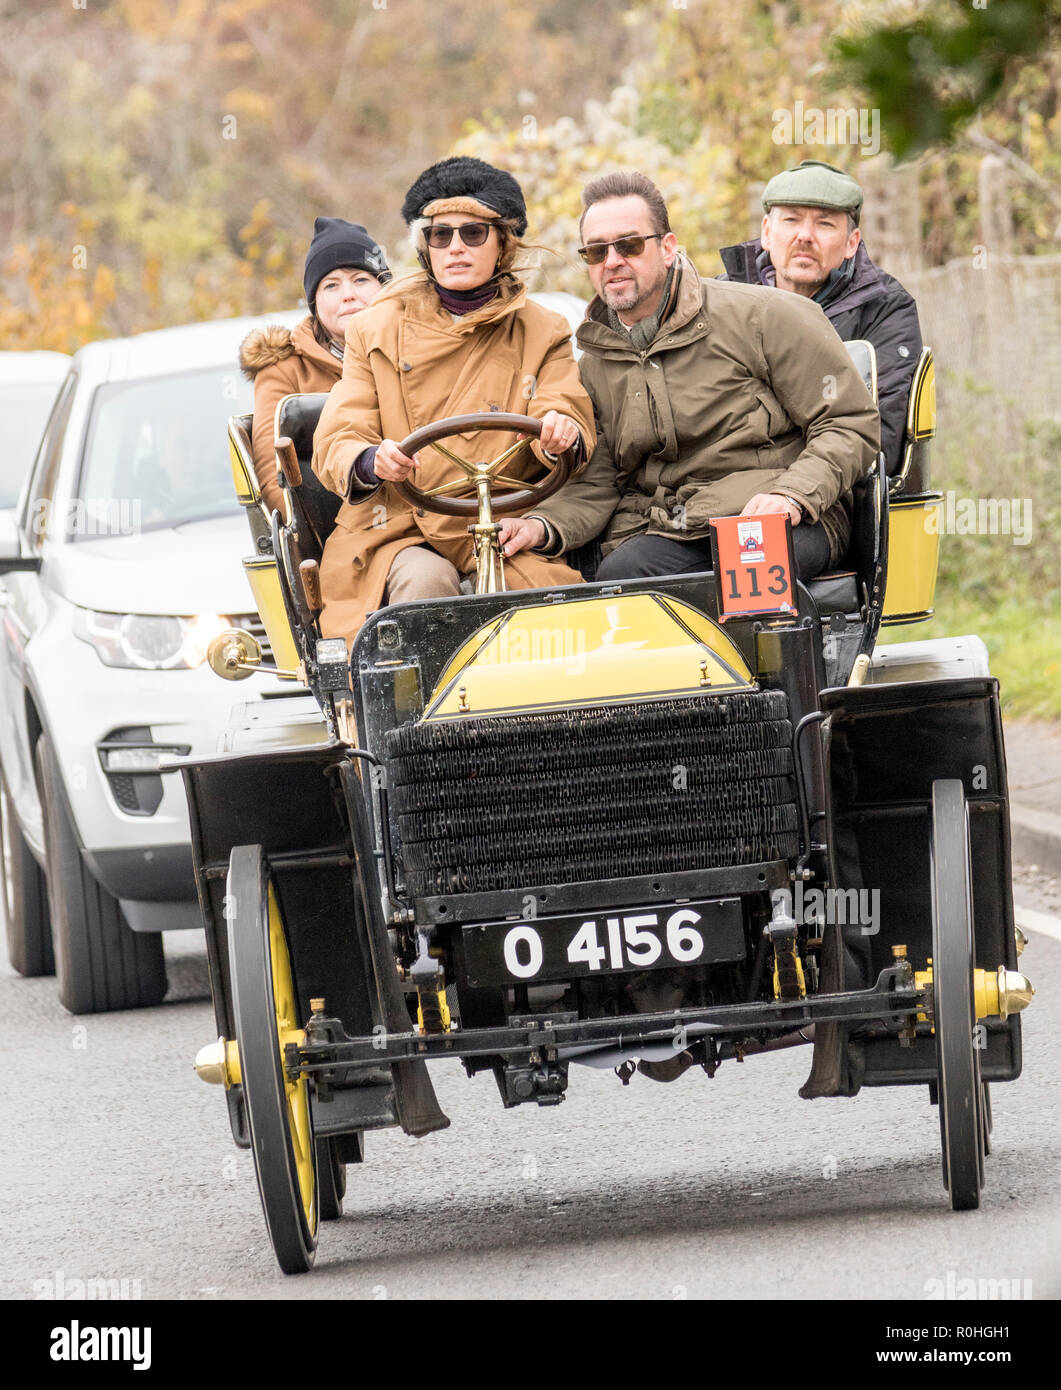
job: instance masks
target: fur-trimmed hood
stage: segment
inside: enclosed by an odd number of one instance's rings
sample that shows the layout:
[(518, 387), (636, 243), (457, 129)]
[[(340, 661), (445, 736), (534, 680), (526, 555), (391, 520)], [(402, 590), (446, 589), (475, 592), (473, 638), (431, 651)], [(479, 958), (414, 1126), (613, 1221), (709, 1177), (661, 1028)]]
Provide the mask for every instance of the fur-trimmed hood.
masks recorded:
[(327, 348), (319, 343), (314, 335), (312, 318), (308, 317), (291, 330), (279, 325), (271, 325), (252, 331), (242, 342), (239, 352), (239, 363), (244, 376), (251, 381), (263, 370), (276, 364), (297, 353), (337, 377), (341, 374), (342, 364)]
[(252, 443), (256, 473), (267, 509), (284, 511), (283, 496), (277, 480), (274, 433), (276, 408), (282, 399), (293, 394), (329, 392), (342, 375), (343, 360), (316, 340), (313, 330), (314, 320), (308, 315), (292, 331), (276, 323), (251, 331), (239, 348), (239, 362), (244, 374), (254, 385)]
[(294, 350), (292, 346), (292, 331), (280, 325), (269, 325), (265, 328), (252, 331), (242, 342), (239, 351), (239, 363), (244, 376), (252, 381), (260, 371), (290, 356)]

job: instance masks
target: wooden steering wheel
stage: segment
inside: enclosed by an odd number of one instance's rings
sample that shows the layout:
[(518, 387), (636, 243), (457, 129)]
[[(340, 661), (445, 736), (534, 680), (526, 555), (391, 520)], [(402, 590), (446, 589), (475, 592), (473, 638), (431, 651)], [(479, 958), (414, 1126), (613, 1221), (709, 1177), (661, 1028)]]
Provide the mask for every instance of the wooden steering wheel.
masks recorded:
[[(407, 457), (430, 445), (457, 466), (462, 476), (425, 491), (408, 481), (389, 484), (395, 492), (413, 508), (449, 515), (477, 518), (468, 528), (472, 534), (476, 558), (476, 594), (499, 592), (505, 590), (504, 565), (498, 541), (499, 526), (494, 517), (514, 513), (555, 493), (569, 477), (573, 467), (573, 450), (564, 450), (544, 478), (528, 486), (525, 481), (502, 472), (502, 466), (529, 442), (521, 439), (490, 462), (470, 463), (443, 445), (441, 439), (471, 430), (516, 431), (535, 438), (541, 437), (542, 421), (515, 413), (476, 412), (440, 420), (412, 433), (398, 447)], [(495, 492), (497, 484), (507, 484), (515, 490)], [(461, 491), (474, 492), (474, 496), (453, 496)]]
[[(518, 441), (489, 463), (470, 463), (440, 443), (442, 439), (469, 431), (518, 431), (534, 438), (541, 437), (542, 421), (515, 413), (476, 412), (440, 420), (411, 433), (398, 447), (407, 457), (428, 446), (432, 446), (460, 469), (463, 476), (432, 489), (423, 490), (409, 481), (388, 484), (411, 506), (447, 515), (478, 517), (480, 525), (489, 525), (495, 516), (504, 516), (520, 510), (553, 494), (569, 478), (573, 465), (572, 450), (565, 450), (544, 478), (530, 485), (501, 471), (504, 464), (529, 443), (527, 439)], [(494, 492), (494, 484), (511, 484), (515, 490)], [(451, 495), (464, 490), (477, 495), (464, 497)]]

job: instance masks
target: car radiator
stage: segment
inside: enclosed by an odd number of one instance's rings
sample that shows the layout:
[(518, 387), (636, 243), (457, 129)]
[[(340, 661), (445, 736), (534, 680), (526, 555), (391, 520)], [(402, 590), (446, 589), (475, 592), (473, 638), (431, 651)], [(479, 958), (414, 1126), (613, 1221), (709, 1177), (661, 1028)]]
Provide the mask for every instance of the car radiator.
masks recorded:
[(537, 714), (405, 725), (386, 734), (388, 778), (398, 825), (401, 862), (412, 897), (600, 880), (792, 858), (800, 851), (787, 696), (777, 690), (610, 705)]

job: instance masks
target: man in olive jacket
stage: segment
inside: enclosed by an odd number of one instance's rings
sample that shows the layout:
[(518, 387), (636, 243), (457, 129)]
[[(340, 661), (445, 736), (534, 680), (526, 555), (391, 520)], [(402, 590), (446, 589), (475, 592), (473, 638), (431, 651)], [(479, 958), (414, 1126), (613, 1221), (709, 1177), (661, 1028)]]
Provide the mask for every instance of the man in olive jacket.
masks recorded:
[(545, 554), (573, 550), (604, 532), (598, 579), (632, 578), (710, 569), (709, 521), (712, 517), (786, 511), (791, 519), (797, 570), (804, 579), (841, 561), (851, 532), (851, 486), (868, 471), (879, 449), (879, 417), (861, 378), (820, 308), (806, 299), (764, 288), (703, 279), (678, 248), (660, 191), (642, 174), (624, 173), (596, 179), (584, 189), (583, 251), (596, 294), (578, 331), (581, 377), (595, 407), (599, 440), (585, 471), (527, 517), (502, 522), (501, 541), (508, 555), (529, 546)]

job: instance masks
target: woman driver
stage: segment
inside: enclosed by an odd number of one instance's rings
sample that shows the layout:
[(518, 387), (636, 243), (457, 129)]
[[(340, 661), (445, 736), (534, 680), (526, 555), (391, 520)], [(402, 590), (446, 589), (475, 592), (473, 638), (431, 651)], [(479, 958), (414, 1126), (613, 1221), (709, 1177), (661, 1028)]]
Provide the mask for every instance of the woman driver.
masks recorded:
[[(458, 594), (461, 580), (476, 568), (467, 519), (411, 509), (387, 484), (409, 478), (424, 491), (462, 476), (456, 466), (428, 447), (415, 460), (403, 456), (395, 442), (432, 421), (469, 412), (496, 411), (530, 414), (543, 421), (542, 435), (506, 465), (505, 472), (529, 480), (541, 475), (540, 450), (554, 454), (574, 446), (577, 458), (588, 459), (595, 442), (591, 402), (581, 385), (565, 318), (529, 301), (514, 267), (527, 222), (523, 195), (513, 176), (476, 159), (458, 156), (431, 166), (411, 186), (402, 210), (406, 223), (415, 225), (421, 270), (388, 287), (371, 307), (348, 324), (343, 375), (329, 397), (316, 432), (313, 466), (323, 483), (346, 499), (325, 547), (321, 571), (324, 634), (352, 640), (368, 612), (386, 603)], [(513, 589), (578, 583), (580, 575), (562, 563), (523, 551), (505, 564), (506, 584)], [(514, 434), (483, 431), (450, 438), (448, 447), (470, 461), (491, 460), (516, 440)]]

